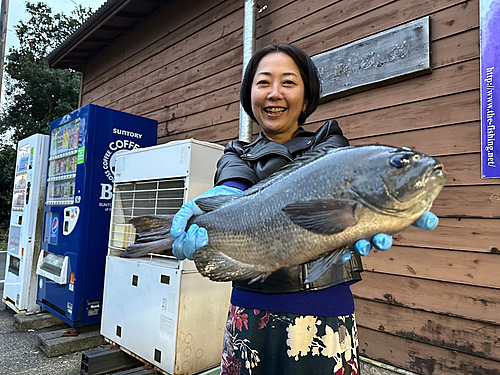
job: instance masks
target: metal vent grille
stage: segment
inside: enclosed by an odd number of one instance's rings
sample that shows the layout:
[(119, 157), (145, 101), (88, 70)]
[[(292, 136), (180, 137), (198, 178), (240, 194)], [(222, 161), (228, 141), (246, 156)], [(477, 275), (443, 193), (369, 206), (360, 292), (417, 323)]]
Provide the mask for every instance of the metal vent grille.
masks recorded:
[(161, 215), (174, 214), (179, 210), (183, 203), (186, 190), (186, 182), (185, 178), (174, 178), (154, 181), (139, 181), (127, 183), (115, 183), (114, 192), (113, 212), (111, 220), (111, 231), (109, 247), (116, 250), (122, 250), (135, 241), (135, 230), (132, 224), (129, 223), (132, 218), (145, 215)]

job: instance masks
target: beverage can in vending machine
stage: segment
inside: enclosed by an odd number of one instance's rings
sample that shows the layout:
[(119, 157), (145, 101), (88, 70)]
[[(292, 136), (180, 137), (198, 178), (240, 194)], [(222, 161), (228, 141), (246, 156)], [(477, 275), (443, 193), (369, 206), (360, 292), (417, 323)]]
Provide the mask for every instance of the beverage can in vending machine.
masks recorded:
[(61, 198), (65, 198), (65, 187), (64, 183), (60, 185), (60, 196)]
[(54, 193), (54, 199), (56, 199), (60, 198), (61, 194), (60, 195), (61, 191), (60, 185), (56, 184), (55, 183), (53, 187)]

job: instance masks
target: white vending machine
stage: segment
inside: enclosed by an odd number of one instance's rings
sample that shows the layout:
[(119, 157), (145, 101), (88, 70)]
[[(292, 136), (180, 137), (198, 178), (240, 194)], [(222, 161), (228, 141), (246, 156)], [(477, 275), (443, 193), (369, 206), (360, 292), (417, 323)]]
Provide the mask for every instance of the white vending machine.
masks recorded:
[(119, 346), (122, 350), (151, 364), (160, 372), (166, 374), (196, 374), (220, 365), (223, 335), (228, 311), (231, 288), (230, 283), (217, 283), (201, 276), (191, 260), (178, 261), (174, 256), (154, 254), (132, 259), (119, 257), (125, 248), (135, 240), (135, 230), (128, 220), (138, 216), (156, 214), (175, 214), (183, 203), (196, 197), (212, 187), (217, 161), (223, 153), (223, 146), (190, 139), (131, 151), (118, 156), (116, 160), (114, 188), (109, 241), (106, 262), (101, 333), (108, 341)]
[(7, 252), (3, 301), (6, 305), (18, 313), (23, 312), (35, 312), (42, 309), (36, 304), (37, 288), (36, 263), (39, 255), (42, 231), (42, 218), (45, 190), (45, 182), (47, 171), (47, 167), (49, 136), (36, 134), (22, 140), (18, 143), (12, 204)]

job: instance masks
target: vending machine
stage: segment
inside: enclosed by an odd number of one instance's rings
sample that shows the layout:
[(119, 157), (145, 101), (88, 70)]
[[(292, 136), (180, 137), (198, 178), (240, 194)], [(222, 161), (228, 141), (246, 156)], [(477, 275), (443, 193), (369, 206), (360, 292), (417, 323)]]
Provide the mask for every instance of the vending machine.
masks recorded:
[(41, 309), (36, 303), (37, 285), (36, 264), (40, 250), (40, 246), (42, 227), (42, 215), (47, 165), (48, 144), (49, 136), (40, 134), (36, 134), (22, 140), (18, 143), (11, 211), (9, 237), (8, 241), (3, 301), (6, 305), (16, 312), (35, 312)]
[(43, 214), (43, 233), (41, 249), (37, 264), (38, 286), (37, 303), (51, 313), (73, 327), (96, 324), (100, 322), (104, 276), (104, 271), (111, 207), (116, 155), (127, 151), (156, 144), (157, 134), (157, 121), (89, 104), (51, 123), (45, 204)]

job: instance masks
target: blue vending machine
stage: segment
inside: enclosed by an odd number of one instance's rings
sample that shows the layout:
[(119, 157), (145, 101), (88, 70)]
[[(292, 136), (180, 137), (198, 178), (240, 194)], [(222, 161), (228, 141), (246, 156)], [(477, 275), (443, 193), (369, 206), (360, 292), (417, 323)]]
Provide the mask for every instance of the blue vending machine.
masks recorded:
[(115, 161), (118, 154), (133, 149), (155, 145), (157, 140), (157, 121), (89, 104), (51, 123), (50, 128), (49, 155), (48, 163), (41, 249), (37, 264), (38, 283), (37, 304), (73, 327), (99, 324), (101, 312), (105, 264), (111, 208)]

